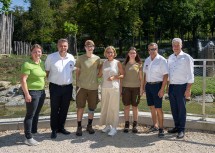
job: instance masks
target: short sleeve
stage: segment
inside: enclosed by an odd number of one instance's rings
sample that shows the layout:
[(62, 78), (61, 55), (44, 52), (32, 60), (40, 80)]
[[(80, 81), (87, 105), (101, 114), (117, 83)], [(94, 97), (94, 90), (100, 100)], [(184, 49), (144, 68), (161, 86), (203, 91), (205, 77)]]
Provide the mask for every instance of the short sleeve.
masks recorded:
[(45, 69), (46, 71), (50, 71), (51, 65), (51, 63), (50, 56), (47, 56), (47, 59), (45, 61)]
[(26, 62), (22, 65), (21, 70), (21, 74), (24, 74), (29, 75), (30, 73), (30, 69), (29, 64), (30, 63)]

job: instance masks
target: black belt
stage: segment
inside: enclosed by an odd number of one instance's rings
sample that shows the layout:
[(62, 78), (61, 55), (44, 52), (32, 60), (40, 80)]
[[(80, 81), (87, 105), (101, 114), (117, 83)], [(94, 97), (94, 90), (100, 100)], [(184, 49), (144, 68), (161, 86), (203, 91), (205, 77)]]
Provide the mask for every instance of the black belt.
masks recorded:
[(149, 84), (158, 84), (163, 82), (159, 81), (157, 82), (146, 82)]
[(169, 85), (176, 86), (182, 86), (188, 84), (186, 83), (184, 84), (171, 84)]
[(69, 84), (64, 84), (60, 85), (56, 84), (50, 82), (50, 84), (61, 87), (63, 87), (73, 85), (71, 83)]

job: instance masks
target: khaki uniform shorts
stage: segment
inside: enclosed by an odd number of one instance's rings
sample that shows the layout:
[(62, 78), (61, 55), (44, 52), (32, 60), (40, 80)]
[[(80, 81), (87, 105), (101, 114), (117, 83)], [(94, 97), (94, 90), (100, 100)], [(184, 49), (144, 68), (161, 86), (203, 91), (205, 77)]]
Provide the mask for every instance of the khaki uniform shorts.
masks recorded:
[(82, 89), (84, 88), (79, 89), (79, 87), (76, 87), (76, 107), (79, 108), (85, 108), (86, 104), (87, 101), (88, 103), (88, 108), (94, 110), (96, 109), (98, 102), (98, 90), (94, 90)]
[(122, 87), (122, 101), (125, 106), (131, 105), (137, 107), (140, 102), (140, 87)]

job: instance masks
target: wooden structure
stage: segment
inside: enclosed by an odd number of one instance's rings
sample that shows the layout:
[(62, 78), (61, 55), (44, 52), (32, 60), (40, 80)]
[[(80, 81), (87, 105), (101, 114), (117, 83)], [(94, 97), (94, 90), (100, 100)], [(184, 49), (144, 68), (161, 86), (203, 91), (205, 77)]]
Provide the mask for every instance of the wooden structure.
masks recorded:
[(12, 39), (13, 35), (14, 27), (13, 17), (12, 14), (4, 14), (4, 13), (0, 15), (0, 54), (11, 54), (12, 52)]

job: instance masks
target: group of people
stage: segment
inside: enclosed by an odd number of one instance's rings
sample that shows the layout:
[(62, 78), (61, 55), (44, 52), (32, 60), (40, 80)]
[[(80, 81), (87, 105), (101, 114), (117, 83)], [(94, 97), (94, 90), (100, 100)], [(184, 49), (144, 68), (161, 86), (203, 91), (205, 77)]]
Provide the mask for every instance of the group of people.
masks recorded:
[(168, 61), (158, 53), (158, 45), (155, 43), (149, 43), (148, 48), (149, 56), (145, 61), (143, 65), (135, 47), (131, 47), (127, 53), (126, 60), (122, 63), (114, 58), (117, 56), (116, 49), (112, 46), (105, 47), (104, 54), (106, 58), (103, 62), (98, 55), (94, 55), (95, 43), (91, 40), (87, 40), (84, 45), (86, 53), (80, 56), (75, 60), (72, 54), (68, 53), (68, 41), (65, 39), (59, 39), (57, 45), (58, 51), (49, 55), (45, 62), (41, 61), (42, 51), (42, 47), (37, 44), (33, 45), (31, 51), (31, 59), (23, 64), (21, 70), (21, 83), (26, 103), (26, 115), (24, 121), (25, 144), (30, 145), (38, 145), (39, 143), (33, 138), (33, 134), (37, 132), (37, 128), (39, 113), (43, 105), (45, 97), (45, 78), (48, 77), (49, 86), (51, 111), (50, 115), (51, 139), (57, 139), (57, 133), (61, 133), (67, 135), (71, 133), (65, 129), (65, 124), (70, 102), (72, 98), (73, 86), (73, 71), (76, 70), (76, 97), (77, 119), (77, 125), (76, 136), (82, 136), (82, 121), (84, 110), (87, 103), (88, 111), (88, 122), (86, 130), (90, 135), (96, 133), (92, 125), (94, 116), (94, 112), (97, 107), (98, 101), (98, 77), (102, 77), (101, 92), (101, 108), (100, 125), (105, 125), (105, 128), (101, 131), (113, 137), (117, 133), (117, 129), (119, 118), (120, 95), (124, 106), (124, 115), (125, 123), (123, 132), (128, 133), (130, 128), (129, 115), (131, 106), (133, 116), (131, 132), (137, 133), (138, 117), (138, 106), (142, 94), (146, 92), (147, 103), (151, 111), (153, 125), (151, 131), (158, 131), (158, 137), (164, 137), (163, 123), (162, 98), (166, 90), (169, 95), (171, 109), (175, 125), (173, 129), (168, 130), (169, 133), (178, 133), (176, 138), (183, 138), (184, 134), (186, 118), (186, 98), (190, 97), (191, 93), (191, 86), (194, 81), (193, 64), (193, 60), (191, 56), (182, 51), (182, 40), (179, 38), (174, 38), (172, 41), (173, 54), (169, 56)]

